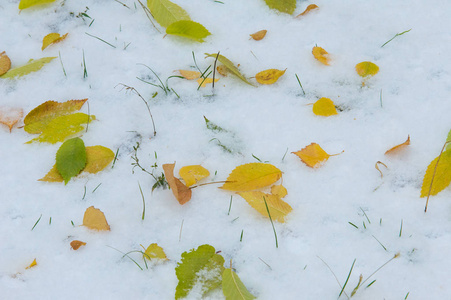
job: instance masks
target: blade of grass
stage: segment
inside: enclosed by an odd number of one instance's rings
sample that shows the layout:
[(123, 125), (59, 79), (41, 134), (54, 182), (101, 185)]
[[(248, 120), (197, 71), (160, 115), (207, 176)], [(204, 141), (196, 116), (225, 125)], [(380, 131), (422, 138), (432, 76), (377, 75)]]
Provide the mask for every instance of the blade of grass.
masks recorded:
[(138, 184), (139, 188), (142, 198), (143, 204), (142, 219), (143, 221), (145, 218), (145, 199), (143, 194), (142, 189), (138, 180)]
[(400, 33), (398, 33), (389, 40), (382, 45), (381, 48), (383, 47), (397, 37), (409, 32), (413, 29), (411, 27), (411, 29), (404, 31)]
[(116, 48), (117, 47), (108, 42), (96, 36), (90, 34), (86, 32), (84, 33), (89, 36), (99, 40), (112, 47), (112, 48)]
[(299, 84), (304, 95), (306, 94), (303, 88), (301, 83), (297, 74), (295, 74), (297, 80)]
[(339, 294), (339, 298), (343, 293), (345, 288), (348, 282), (354, 266), (356, 261), (356, 259), (354, 259), (354, 260), (351, 267), (346, 280)]
[(340, 288), (342, 288), (344, 294), (349, 300), (349, 297), (342, 287), (342, 286), (338, 278), (331, 268), (330, 267), (321, 257), (317, 256), (325, 265), (329, 270), (332, 274), (336, 280)]
[(276, 248), (278, 248), (278, 243), (277, 234), (273, 223), (272, 218), (270, 214), (269, 209), (267, 204), (266, 199), (267, 198), (263, 197), (264, 201), (267, 211), (268, 215), (270, 219), (271, 223), (274, 233), (275, 238)]
[(31, 230), (32, 232), (33, 230), (39, 222), (41, 220), (42, 214), (40, 216), (33, 226)]

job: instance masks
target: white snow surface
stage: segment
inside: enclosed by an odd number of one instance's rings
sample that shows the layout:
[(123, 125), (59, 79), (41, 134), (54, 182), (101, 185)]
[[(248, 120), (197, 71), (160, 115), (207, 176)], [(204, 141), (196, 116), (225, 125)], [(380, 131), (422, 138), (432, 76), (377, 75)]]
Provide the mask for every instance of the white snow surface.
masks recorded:
[[(344, 292), (350, 297), (361, 273), (365, 279), (396, 254), (401, 254), (368, 279), (352, 298), (361, 299), (450, 299), (451, 195), (449, 187), (430, 199), (428, 213), (424, 213), (425, 198), (419, 196), (425, 169), (439, 153), (450, 129), (451, 93), (451, 1), (440, 0), (316, 1), (320, 9), (300, 18), (294, 18), (312, 2), (298, 1), (294, 16), (270, 10), (263, 0), (234, 1), (192, 0), (173, 0), (212, 33), (203, 44), (164, 34), (164, 28), (153, 26), (136, 0), (60, 0), (45, 6), (18, 11), (19, 0), (3, 0), (0, 4), (0, 52), (5, 51), (16, 68), (32, 58), (59, 57), (39, 71), (15, 80), (0, 79), (0, 107), (21, 107), (26, 113), (47, 100), (63, 101), (88, 98), (89, 112), (97, 117), (82, 138), (87, 146), (102, 145), (120, 153), (115, 165), (97, 174), (73, 178), (67, 185), (37, 181), (53, 167), (59, 144), (24, 143), (35, 137), (18, 128), (0, 127), (0, 299), (173, 299), (178, 281), (174, 271), (182, 253), (208, 243), (223, 255), (228, 268), (230, 258), (240, 279), (257, 299), (337, 299), (341, 289), (333, 274), (343, 286), (354, 260), (356, 261)], [(132, 165), (133, 146), (139, 141), (139, 161), (148, 171), (156, 161), (160, 175), (162, 164), (176, 162), (175, 175), (182, 166), (202, 164), (212, 175), (203, 182), (225, 180), (234, 167), (259, 160), (271, 163), (283, 172), (283, 183), (289, 194), (283, 199), (293, 207), (285, 223), (274, 222), (278, 240), (278, 249), (269, 219), (262, 216), (237, 195), (219, 188), (220, 183), (195, 188), (190, 202), (180, 206), (170, 190), (157, 189), (152, 193), (153, 178)], [(153, 69), (163, 81), (180, 69), (194, 70), (193, 52), (202, 71), (215, 61), (203, 54), (219, 52), (235, 63), (248, 78), (265, 69), (288, 69), (275, 85), (251, 87), (232, 75), (197, 91), (197, 82), (171, 78), (169, 84), (181, 98), (138, 80), (136, 76), (157, 83), (157, 79), (143, 64)], [(145, 268), (140, 252), (128, 254), (145, 269), (141, 270), (121, 253), (141, 249), (154, 242), (164, 248), (170, 261)], [(309, 169), (294, 153), (315, 141), (329, 154), (344, 153), (332, 157), (319, 168)], [(103, 211), (111, 227), (111, 232), (95, 232), (81, 226), (85, 210), (92, 205)], [(204, 117), (235, 134), (235, 138), (220, 140), (240, 150), (230, 155), (216, 144), (215, 134), (206, 128)], [(311, 103), (326, 96), (342, 109), (337, 116), (323, 117), (313, 115)], [(373, 61), (381, 70), (363, 86), (354, 66), (361, 61)], [(41, 50), (43, 37), (51, 32), (70, 33), (65, 41)], [(331, 65), (326, 67), (313, 58), (311, 50), (317, 44), (330, 53)], [(156, 124), (156, 137), (145, 105), (139, 97), (121, 87), (121, 83), (136, 88), (148, 102)], [(398, 157), (384, 156), (385, 151), (403, 142), (410, 134), (412, 144)], [(248, 35), (262, 29), (269, 30), (264, 40), (252, 41)], [(88, 243), (75, 252), (68, 244), (75, 239)], [(138, 182), (145, 192), (146, 218), (141, 220), (143, 205)], [(206, 296), (210, 299), (225, 299), (220, 289)], [(382, 177), (374, 166), (378, 160), (386, 164)], [(396, 34), (411, 29), (381, 48), (382, 44)], [(294, 74), (298, 74), (306, 94), (302, 92)], [(87, 18), (75, 17), (85, 11), (94, 21)], [(83, 77), (83, 52), (88, 78)], [(36, 257), (38, 266), (25, 270)], [(110, 43), (114, 48), (86, 33)], [(202, 296), (190, 293), (192, 300)], [(81, 112), (89, 113), (86, 103)]]

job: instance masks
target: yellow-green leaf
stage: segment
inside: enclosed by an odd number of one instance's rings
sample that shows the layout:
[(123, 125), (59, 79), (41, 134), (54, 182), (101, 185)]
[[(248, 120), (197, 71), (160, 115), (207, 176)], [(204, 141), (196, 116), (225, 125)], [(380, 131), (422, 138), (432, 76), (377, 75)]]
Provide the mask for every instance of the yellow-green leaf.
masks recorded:
[(189, 187), (193, 185), (197, 182), (209, 176), (210, 174), (208, 170), (203, 167), (199, 165), (192, 165), (190, 166), (186, 166), (182, 167), (179, 171), (179, 176), (184, 180), (185, 184)]
[(371, 62), (367, 61), (363, 61), (365, 62), (358, 63), (355, 67), (356, 71), (357, 72), (359, 76), (364, 77), (372, 76), (378, 73), (379, 71), (379, 67), (375, 64)]
[(313, 56), (320, 62), (325, 65), (329, 65), (330, 61), (329, 55), (327, 51), (320, 47), (316, 46), (314, 48), (313, 46), (312, 52)]
[(232, 269), (227, 268), (223, 271), (222, 276), (222, 287), (223, 293), (227, 300), (250, 300), (257, 298), (251, 294), (247, 289), (238, 276)]
[[(450, 185), (451, 181), (451, 149), (443, 152), (440, 156), (434, 159), (429, 165), (426, 171), (423, 181), (420, 197), (425, 197), (429, 195), (429, 189), (430, 191), (430, 195), (435, 195)], [(432, 183), (432, 189), (431, 186), (431, 181)], [(435, 169), (435, 174), (433, 173)]]
[(332, 100), (328, 98), (323, 97), (316, 101), (313, 105), (313, 112), (315, 115), (324, 116), (329, 116), (338, 114), (338, 113)]
[(143, 258), (146, 259), (150, 260), (154, 259), (161, 260), (168, 260), (166, 255), (162, 247), (160, 247), (157, 243), (153, 243), (148, 246), (143, 255)]
[(258, 83), (263, 84), (269, 85), (274, 83), (285, 73), (286, 69), (284, 70), (272, 69), (268, 69), (257, 73), (255, 77)]
[(49, 46), (49, 45), (61, 42), (63, 40), (67, 37), (68, 33), (67, 33), (62, 36), (61, 37), (59, 33), (50, 33), (43, 38), (43, 44), (41, 50), (43, 50)]
[(168, 0), (147, 0), (147, 5), (154, 19), (162, 26), (167, 27), (173, 23), (178, 21), (185, 20), (190, 20), (188, 13), (182, 8), (176, 4)]
[(252, 191), (248, 192), (243, 192), (237, 193), (241, 196), (247, 201), (247, 203), (264, 216), (269, 218), (267, 208), (266, 210), (265, 199), (272, 219), (283, 223), (285, 222), (285, 218), (289, 212), (293, 211), (292, 210), (291, 206), (287, 203), (280, 199), (280, 197), (276, 195), (268, 194), (258, 191)]
[(33, 72), (39, 71), (42, 67), (57, 57), (45, 57), (40, 59), (36, 60), (31, 59), (26, 65), (19, 67), (11, 69), (6, 73), (0, 77), (1, 78), (5, 79), (9, 79), (26, 75)]
[(204, 42), (204, 38), (212, 34), (202, 25), (202, 24), (188, 20), (182, 20), (173, 23), (168, 26), (165, 33), (169, 34), (176, 35), (194, 40), (201, 43)]
[(274, 183), (279, 180), (282, 176), (282, 172), (277, 168), (271, 164), (263, 163), (249, 163), (236, 167), (231, 173), (227, 179), (225, 184), (220, 188), (232, 191), (250, 191), (262, 188), (270, 185)]
[[(235, 65), (228, 59), (224, 56), (223, 55), (219, 55), (218, 57), (218, 61), (222, 63), (228, 70), (240, 79), (246, 83), (253, 86), (246, 78), (245, 76), (241, 74), (241, 73)], [(216, 59), (217, 55), (218, 54), (210, 54), (206, 53), (204, 54), (208, 56), (206, 57), (212, 57)]]
[(19, 9), (24, 9), (37, 5), (45, 4), (54, 2), (57, 0), (21, 0), (19, 4)]
[(278, 10), (278, 11), (289, 14), (293, 14), (293, 13), (296, 8), (296, 0), (265, 0), (265, 1), (269, 8)]

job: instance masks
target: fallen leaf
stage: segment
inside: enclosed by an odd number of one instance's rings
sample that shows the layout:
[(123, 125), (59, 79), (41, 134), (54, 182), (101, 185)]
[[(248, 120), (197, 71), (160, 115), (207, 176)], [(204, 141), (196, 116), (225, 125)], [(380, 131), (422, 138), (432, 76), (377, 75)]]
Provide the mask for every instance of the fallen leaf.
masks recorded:
[(402, 150), (406, 148), (406, 146), (410, 145), (410, 136), (409, 134), (407, 140), (403, 143), (393, 147), (385, 152), (385, 155), (394, 155), (399, 154)]
[(267, 194), (259, 191), (251, 191), (247, 192), (239, 192), (238, 194), (246, 200), (248, 204), (264, 216), (269, 218), (267, 209), (265, 203), (265, 199), (272, 219), (277, 221), (283, 223), (285, 222), (285, 218), (289, 212), (293, 211), (292, 210), (291, 206), (287, 203), (280, 199), (278, 195)]
[(257, 73), (255, 77), (258, 83), (263, 84), (269, 85), (274, 83), (285, 73), (286, 69), (284, 70), (272, 69), (268, 69)]
[(23, 116), (23, 110), (19, 108), (0, 107), (0, 123), (1, 123), (9, 127), (9, 131), (11, 132), (13, 127)]
[(249, 82), (244, 75), (242, 75), (240, 71), (238, 69), (229, 59), (222, 55), (212, 54), (205, 53), (206, 56), (207, 54), (207, 57), (211, 57), (216, 59), (216, 57), (218, 57), (218, 61), (222, 63), (228, 70), (229, 71), (240, 79), (244, 82), (250, 85), (255, 86)]
[[(204, 87), (208, 84), (212, 83), (213, 81), (213, 79), (211, 78), (199, 78), (198, 80), (197, 78), (197, 83), (203, 87)], [(214, 80), (215, 82), (219, 81), (219, 78), (217, 78)]]
[(78, 175), (83, 169), (86, 165), (86, 151), (84, 143), (82, 139), (78, 138), (73, 138), (68, 140), (62, 144), (57, 152), (56, 157), (56, 166), (59, 173), (63, 178), (66, 185), (72, 177)]
[(371, 62), (367, 61), (363, 61), (365, 62), (358, 63), (355, 67), (356, 71), (357, 72), (359, 76), (364, 77), (373, 76), (379, 72), (379, 67), (375, 64)]
[(429, 165), (427, 169), (423, 180), (420, 197), (432, 196), (437, 194), (444, 189), (450, 185), (451, 181), (451, 149), (443, 152), (440, 156), (434, 159)]
[(208, 170), (203, 167), (199, 165), (192, 165), (190, 166), (186, 166), (182, 167), (179, 171), (179, 175), (184, 181), (187, 187), (189, 187), (193, 185), (197, 182), (209, 176), (210, 174)]
[(380, 170), (379, 165), (381, 165), (388, 169), (387, 165), (380, 161), (377, 161), (375, 165), (375, 168), (380, 172), (381, 176), (382, 179), (383, 177), (383, 172)]
[(292, 14), (296, 8), (296, 0), (265, 0), (265, 1), (269, 8), (278, 10), (279, 11), (283, 13)]
[(158, 244), (157, 243), (153, 243), (148, 246), (143, 255), (144, 260), (145, 259), (152, 260), (152, 259), (163, 260), (165, 261), (168, 260), (166, 255), (162, 247), (158, 246)]
[(251, 39), (253, 39), (257, 41), (261, 40), (266, 36), (267, 30), (261, 30), (252, 34), (249, 35), (253, 38)]
[(323, 97), (316, 101), (313, 105), (313, 112), (315, 115), (324, 116), (330, 116), (338, 114), (338, 113), (332, 100), (328, 98)]
[(315, 168), (320, 166), (323, 162), (327, 161), (330, 156), (334, 156), (342, 153), (331, 155), (327, 154), (317, 143), (311, 143), (311, 144), (307, 146), (299, 151), (295, 152), (291, 152), (296, 155), (308, 166), (312, 168)]
[(0, 76), (1, 76), (7, 72), (11, 67), (11, 62), (9, 58), (5, 53), (6, 52), (1, 52), (0, 55)]
[(228, 71), (227, 67), (226, 67), (223, 65), (218, 65), (216, 69), (219, 74), (225, 77), (227, 77), (228, 73)]
[(205, 38), (211, 34), (202, 24), (189, 20), (180, 20), (169, 25), (166, 30), (166, 33), (183, 37), (202, 43), (203, 43)]
[(77, 250), (82, 246), (86, 245), (86, 243), (78, 240), (73, 240), (70, 244), (73, 250)]
[(315, 46), (314, 48), (313, 46), (312, 52), (313, 56), (320, 62), (325, 65), (330, 65), (330, 60), (328, 52), (322, 48), (317, 46)]
[(83, 221), (83, 226), (84, 226), (90, 229), (97, 230), (110, 230), (110, 226), (109, 226), (104, 214), (100, 209), (96, 209), (94, 206), (90, 206), (92, 207), (87, 208), (84, 214)]
[(189, 201), (191, 199), (192, 193), (191, 189), (190, 189), (182, 183), (179, 179), (174, 177), (173, 172), (175, 166), (175, 162), (174, 164), (163, 164), (163, 168), (164, 174), (171, 190), (179, 203), (182, 205)]
[(147, 0), (147, 6), (151, 13), (154, 19), (163, 27), (167, 27), (174, 23), (178, 21), (185, 20), (190, 20), (190, 17), (186, 11), (182, 8), (176, 4), (168, 0)]
[(197, 71), (183, 70), (178, 70), (182, 77), (183, 77), (188, 80), (192, 80), (200, 78), (201, 74), (201, 73)]
[(221, 188), (226, 190), (235, 191), (250, 191), (265, 187), (270, 185), (274, 183), (279, 180), (282, 176), (282, 172), (277, 168), (271, 164), (263, 163), (249, 163), (237, 167), (231, 172), (227, 179), (225, 184)]
[(33, 72), (39, 71), (45, 65), (49, 63), (54, 59), (57, 57), (45, 57), (40, 59), (36, 60), (31, 59), (26, 65), (19, 67), (11, 69), (9, 71), (2, 75), (0, 75), (0, 78), (9, 79), (10, 79), (23, 76)]
[(226, 299), (227, 300), (250, 300), (257, 298), (251, 294), (247, 289), (236, 273), (230, 268), (228, 268), (223, 271), (222, 276), (222, 287), (223, 293)]
[(303, 12), (297, 16), (295, 17), (297, 18), (301, 16), (303, 16), (307, 14), (313, 10), (318, 9), (320, 8), (315, 4), (311, 4), (309, 5), (308, 5), (304, 12)]
[(49, 46), (49, 45), (58, 43), (65, 39), (67, 37), (68, 33), (67, 33), (62, 36), (58, 33), (50, 33), (43, 38), (43, 44), (41, 50), (43, 50)]
[(288, 193), (287, 194), (287, 189), (282, 185), (273, 185), (271, 188), (271, 194), (272, 194), (279, 197), (280, 198), (284, 198)]
[(57, 0), (21, 0), (19, 4), (19, 9), (25, 9), (35, 5), (39, 5), (44, 4), (55, 2)]
[(27, 267), (24, 269), (29, 269), (35, 267), (37, 264), (36, 257), (31, 264)]

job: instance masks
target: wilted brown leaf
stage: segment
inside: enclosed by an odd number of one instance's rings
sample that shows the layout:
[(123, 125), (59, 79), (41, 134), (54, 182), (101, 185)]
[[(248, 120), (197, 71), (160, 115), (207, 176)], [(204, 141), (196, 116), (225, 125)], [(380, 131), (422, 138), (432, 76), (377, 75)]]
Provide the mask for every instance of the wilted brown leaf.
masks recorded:
[(190, 200), (192, 195), (192, 191), (177, 178), (174, 177), (173, 172), (175, 166), (175, 162), (174, 164), (163, 164), (163, 169), (165, 177), (174, 195), (180, 204), (184, 204)]
[(86, 245), (86, 243), (78, 240), (73, 240), (70, 244), (73, 250), (77, 250), (82, 246)]
[(313, 10), (318, 9), (320, 8), (315, 4), (311, 4), (309, 5), (308, 5), (304, 12), (303, 12), (297, 16), (295, 17), (297, 18), (301, 16), (303, 16), (307, 14)]
[(1, 54), (0, 52), (0, 76), (6, 73), (11, 67), (11, 62), (9, 58), (5, 53), (6, 52), (2, 52)]

